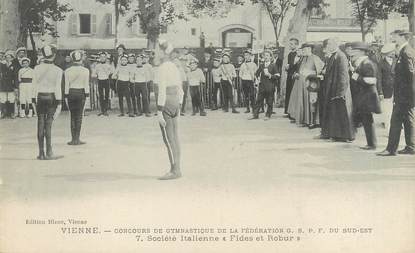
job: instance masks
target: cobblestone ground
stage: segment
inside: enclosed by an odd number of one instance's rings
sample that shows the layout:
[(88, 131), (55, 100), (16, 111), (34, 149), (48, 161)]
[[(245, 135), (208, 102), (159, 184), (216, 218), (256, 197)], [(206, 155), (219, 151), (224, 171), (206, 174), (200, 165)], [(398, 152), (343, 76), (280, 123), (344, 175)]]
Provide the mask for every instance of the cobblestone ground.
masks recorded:
[[(233, 115), (220, 112), (208, 112), (208, 117), (181, 117), (182, 167), (184, 177), (175, 181), (162, 182), (156, 179), (168, 170), (168, 159), (155, 118), (99, 117), (92, 112), (84, 120), (82, 135), (87, 145), (75, 147), (66, 145), (70, 135), (68, 114), (64, 113), (54, 122), (53, 139), (55, 153), (66, 157), (56, 161), (37, 161), (36, 119), (0, 120), (0, 175), (2, 182), (0, 186), (0, 253), (29, 252), (273, 252), (308, 253), (415, 253), (415, 183), (415, 157), (403, 156), (380, 158), (373, 153), (358, 149), (366, 143), (361, 129), (355, 143), (336, 143), (312, 139), (320, 132), (296, 126), (281, 116), (283, 111), (279, 110), (270, 121), (248, 121), (246, 114)], [(265, 234), (265, 241), (236, 241), (206, 242), (151, 242), (146, 238), (137, 240), (136, 234), (120, 234), (113, 232), (118, 228), (215, 228), (269, 227), (295, 230), (295, 233), (281, 233), (282, 236), (295, 236), (293, 242), (269, 241)], [(63, 228), (72, 227), (66, 219), (88, 220), (83, 226), (98, 227), (100, 234), (67, 234)], [(45, 225), (25, 224), (32, 219), (49, 220), (66, 220), (66, 225)], [(378, 128), (379, 150), (385, 146), (387, 139), (385, 129)], [(370, 233), (343, 233), (343, 228), (371, 228)], [(330, 233), (330, 228), (339, 228), (339, 233)], [(305, 233), (297, 233), (300, 227)]]

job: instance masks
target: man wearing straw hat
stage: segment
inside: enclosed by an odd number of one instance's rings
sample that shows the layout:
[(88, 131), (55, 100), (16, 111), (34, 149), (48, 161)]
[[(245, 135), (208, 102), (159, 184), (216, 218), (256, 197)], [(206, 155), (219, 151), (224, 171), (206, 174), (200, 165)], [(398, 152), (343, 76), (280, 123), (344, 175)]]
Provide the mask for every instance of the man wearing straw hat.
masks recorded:
[[(52, 126), (53, 120), (57, 118), (61, 111), (61, 106), (62, 94), (61, 87), (63, 71), (53, 63), (56, 55), (56, 47), (50, 45), (46, 45), (41, 50), (43, 57), (43, 62), (34, 68), (33, 83), (37, 100), (38, 130), (38, 138), (39, 154), (37, 159), (42, 160), (54, 160), (64, 157), (62, 156), (55, 156), (52, 150)], [(46, 140), (46, 155), (44, 148), (44, 143)]]

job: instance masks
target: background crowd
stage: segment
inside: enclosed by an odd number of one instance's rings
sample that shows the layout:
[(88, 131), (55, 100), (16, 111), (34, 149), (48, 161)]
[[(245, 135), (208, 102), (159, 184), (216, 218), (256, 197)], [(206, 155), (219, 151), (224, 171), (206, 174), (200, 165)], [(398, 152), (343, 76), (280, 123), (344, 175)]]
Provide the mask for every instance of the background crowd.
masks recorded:
[[(227, 48), (205, 48), (202, 55), (197, 55), (188, 48), (174, 50), (171, 58), (181, 72), (184, 93), (181, 115), (185, 116), (191, 103), (191, 115), (207, 116), (207, 109), (216, 110), (221, 109), (225, 112), (239, 113), (238, 107), (245, 108), (245, 113), (252, 113), (252, 119), (258, 119), (261, 113), (265, 113), (265, 120), (271, 119), (274, 106), (284, 107), (285, 116), (300, 127), (321, 128), (321, 135), (317, 138), (350, 142), (354, 140), (357, 129), (363, 127), (368, 143), (363, 149), (372, 150), (377, 148), (374, 114), (380, 114), (376, 118), (385, 128), (390, 129), (390, 143), (386, 151), (379, 155), (395, 155), (402, 125), (405, 131), (406, 148), (398, 153), (407, 154), (415, 154), (413, 125), (414, 119), (414, 57), (412, 48), (408, 43), (412, 35), (404, 31), (396, 31), (391, 34), (394, 43), (385, 45), (367, 44), (362, 42), (340, 43), (335, 38), (325, 40), (321, 43), (301, 43), (293, 37), (289, 42), (287, 63), (284, 67), (280, 51), (274, 48), (266, 49), (260, 54), (253, 54), (250, 48), (236, 54)], [(89, 97), (84, 109), (99, 109), (99, 116), (109, 116), (108, 110), (119, 110), (119, 116), (135, 117), (144, 115), (148, 117), (157, 112), (156, 108), (158, 93), (158, 63), (152, 50), (143, 50), (134, 53), (123, 46), (118, 44), (115, 56), (105, 51), (89, 56), (84, 51), (79, 62), (89, 70)], [(30, 117), (36, 114), (35, 97), (35, 87), (31, 84), (33, 67), (42, 62), (42, 57), (33, 57), (29, 60), (26, 48), (19, 48), (15, 51), (0, 52), (0, 90), (1, 118)], [(64, 71), (73, 65), (73, 58), (69, 54), (58, 64)], [(281, 97), (281, 77), (286, 71), (285, 98)], [(65, 81), (62, 81), (62, 94), (65, 90)]]

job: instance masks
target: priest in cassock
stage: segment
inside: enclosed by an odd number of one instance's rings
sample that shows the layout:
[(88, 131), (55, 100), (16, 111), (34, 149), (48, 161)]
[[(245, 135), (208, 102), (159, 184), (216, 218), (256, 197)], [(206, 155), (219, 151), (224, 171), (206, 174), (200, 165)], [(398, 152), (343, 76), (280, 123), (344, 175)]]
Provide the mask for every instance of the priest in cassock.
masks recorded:
[(335, 141), (353, 141), (355, 137), (355, 131), (353, 127), (352, 108), (352, 101), (350, 88), (349, 65), (347, 57), (339, 48), (337, 40), (332, 38), (324, 41), (323, 46), (325, 53), (329, 55), (329, 59), (327, 63), (326, 70), (324, 77), (323, 87), (324, 91), (323, 98), (324, 103), (323, 108), (323, 118), (321, 119), (322, 133), (319, 138), (324, 139), (331, 139)]

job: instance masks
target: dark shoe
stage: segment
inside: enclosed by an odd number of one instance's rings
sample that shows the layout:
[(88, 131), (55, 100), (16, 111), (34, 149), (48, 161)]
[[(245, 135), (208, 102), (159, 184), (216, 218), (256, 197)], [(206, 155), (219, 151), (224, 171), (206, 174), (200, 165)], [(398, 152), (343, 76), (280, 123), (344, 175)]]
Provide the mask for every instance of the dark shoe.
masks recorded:
[(193, 111), (192, 116), (195, 116), (196, 114), (196, 112), (194, 112)]
[(366, 145), (368, 146), (360, 147), (360, 149), (365, 150), (376, 150), (376, 146), (370, 146)]
[(133, 114), (129, 114), (129, 117), (135, 117), (135, 115)]
[(250, 110), (248, 109), (243, 113), (250, 113)]
[(259, 119), (259, 116), (252, 116), (254, 117), (247, 119), (250, 120), (255, 120)]
[(215, 107), (211, 109), (213, 111), (218, 110), (218, 107)]
[(283, 115), (283, 118), (289, 118), (291, 117), (287, 114)]
[(267, 115), (264, 119), (264, 121), (269, 121), (270, 119), (269, 115), (268, 117)]
[(207, 116), (207, 113), (203, 111), (204, 112), (200, 112), (200, 116)]
[(319, 126), (315, 124), (312, 124), (307, 127), (310, 129), (314, 129), (319, 127)]
[(155, 116), (157, 116), (158, 115), (157, 111), (154, 115)]
[(10, 119), (15, 119), (16, 118), (14, 114), (12, 114), (11, 116), (10, 114)]
[(178, 171), (176, 172), (170, 172), (161, 177), (157, 178), (160, 180), (171, 180), (180, 178), (182, 176), (180, 172)]
[(104, 112), (103, 114), (104, 116), (108, 116), (110, 115), (106, 112)]
[(415, 150), (411, 150), (411, 149), (405, 147), (405, 148), (399, 151), (398, 150), (398, 154), (407, 155), (415, 155)]
[(392, 153), (387, 150), (385, 150), (381, 152), (376, 154), (378, 156), (396, 156), (396, 153)]
[(96, 115), (98, 116), (102, 116), (104, 114), (101, 112)]
[(135, 115), (136, 117), (140, 117), (144, 114), (140, 113)]
[(69, 145), (77, 145), (77, 142), (73, 140), (67, 143)]
[(232, 113), (235, 114), (239, 114), (240, 112), (235, 109), (232, 109)]
[(126, 114), (122, 113), (117, 116), (119, 117), (124, 117), (125, 115)]
[(151, 114), (150, 113), (146, 113), (145, 116), (146, 117), (151, 117)]
[(181, 116), (185, 116), (185, 113), (181, 112), (180, 114)]
[(77, 141), (75, 145), (82, 145), (86, 144), (86, 142), (80, 141), (81, 140)]

